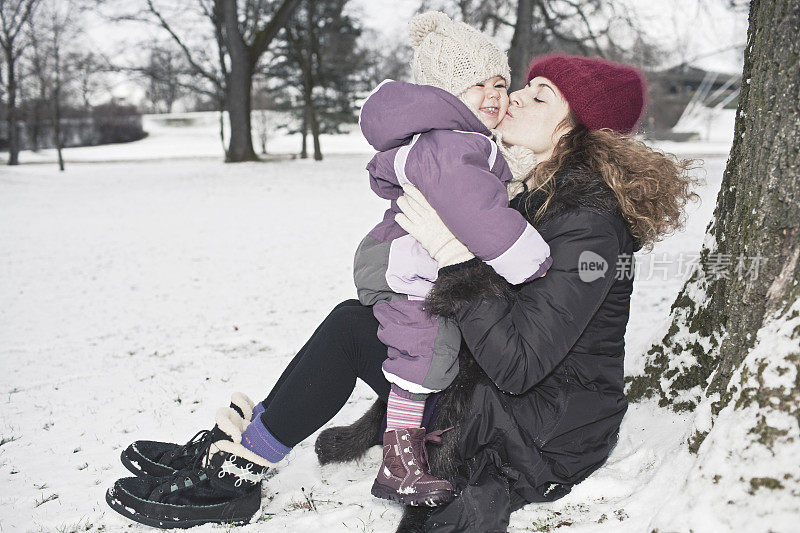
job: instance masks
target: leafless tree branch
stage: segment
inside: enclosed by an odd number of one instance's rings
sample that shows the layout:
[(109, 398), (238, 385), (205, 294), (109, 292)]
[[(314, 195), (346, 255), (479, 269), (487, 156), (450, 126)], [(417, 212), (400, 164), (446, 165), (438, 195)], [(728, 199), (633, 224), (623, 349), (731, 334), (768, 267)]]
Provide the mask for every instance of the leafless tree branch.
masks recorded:
[(223, 88), (218, 77), (206, 69), (196, 61), (192, 53), (158, 9), (154, 5), (152, 0), (145, 0), (149, 11), (157, 20), (159, 24), (172, 38), (182, 51), (187, 61), (196, 71), (200, 75), (222, 90)]

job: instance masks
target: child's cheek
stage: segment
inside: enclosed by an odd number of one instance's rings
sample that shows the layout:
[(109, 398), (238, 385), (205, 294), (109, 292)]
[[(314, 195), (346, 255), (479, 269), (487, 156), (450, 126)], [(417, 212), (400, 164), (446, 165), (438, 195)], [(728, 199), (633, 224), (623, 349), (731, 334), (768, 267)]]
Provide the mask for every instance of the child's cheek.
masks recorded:
[(507, 105), (503, 106), (502, 104), (500, 108), (498, 111), (497, 124), (498, 124), (502, 121), (506, 114), (508, 107)]

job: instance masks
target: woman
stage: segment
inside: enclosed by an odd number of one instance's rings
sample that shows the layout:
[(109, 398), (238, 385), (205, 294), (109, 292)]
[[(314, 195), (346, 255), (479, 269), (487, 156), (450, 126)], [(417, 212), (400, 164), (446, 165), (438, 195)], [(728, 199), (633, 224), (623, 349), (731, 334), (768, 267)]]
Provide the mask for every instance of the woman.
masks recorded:
[[(427, 404), (423, 424), (442, 445), (431, 449), (431, 473), (450, 480), (460, 497), (433, 512), (406, 514), (401, 530), (483, 532), (505, 530), (511, 512), (530, 502), (557, 500), (604, 462), (614, 445), (627, 404), (623, 390), (623, 347), (633, 281), (630, 268), (617, 275), (617, 265), (631, 262), (633, 252), (681, 226), (683, 205), (691, 197), (687, 163), (666, 157), (627, 137), (643, 112), (645, 83), (636, 69), (602, 60), (561, 55), (534, 59), (525, 88), (511, 95), (510, 113), (500, 126), (504, 141), (531, 149), (539, 161), (531, 176), (518, 186), (511, 204), (535, 225), (550, 247), (553, 264), (546, 277), (513, 288), (477, 259), (440, 267), (438, 279), (427, 301), (430, 312), (454, 318), (462, 332), (461, 370), (454, 384)], [(269, 395), (254, 411), (284, 446), (275, 450), (277, 457), (324, 425), (345, 404), (358, 377), (370, 385), (380, 398), (368, 413), (349, 428), (331, 428), (320, 434), (316, 447), (321, 462), (351, 459), (378, 442), (390, 385), (380, 371), (386, 348), (377, 340), (377, 323), (370, 308), (351, 300), (336, 306), (289, 365)], [(117, 481), (107, 498), (114, 508), (134, 519), (160, 527), (218, 521), (220, 514), (237, 521), (259, 503), (258, 476), (249, 476), (241, 458), (230, 451), (251, 416), (249, 403), (238, 401), (237, 410), (224, 411), (215, 428), (187, 446), (148, 444), (146, 454), (157, 459), (144, 467), (170, 470), (190, 466), (168, 478), (136, 477)], [(402, 224), (425, 247), (426, 234), (446, 231), (418, 192), (408, 191)], [(427, 468), (427, 455), (413, 458)]]
[[(427, 518), (425, 531), (504, 531), (511, 512), (530, 502), (550, 501), (560, 497), (604, 463), (614, 445), (626, 407), (623, 376), (624, 338), (632, 289), (633, 253), (681, 226), (684, 205), (692, 196), (688, 161), (679, 162), (627, 137), (642, 113), (646, 84), (636, 69), (594, 58), (553, 55), (533, 60), (525, 88), (512, 94), (509, 112), (499, 128), (505, 142), (533, 150), (539, 163), (510, 203), (527, 216), (550, 245), (553, 265), (545, 277), (518, 287), (509, 287), (477, 259), (442, 268), (427, 304), (430, 312), (455, 318), (463, 336), (462, 370), (456, 383), (439, 400), (439, 414), (430, 430), (456, 426), (444, 435), (444, 446), (431, 452), (432, 473), (450, 480), (461, 496), (429, 516), (407, 516), (402, 530), (423, 530), (419, 522)], [(400, 224), (425, 246), (427, 234), (446, 230), (419, 193), (409, 189)], [(319, 448), (332, 441), (345, 451), (350, 445), (341, 436), (365, 432), (356, 428), (376, 423), (365, 418), (346, 430), (335, 428), (322, 433), (316, 447), (326, 462), (335, 458)]]

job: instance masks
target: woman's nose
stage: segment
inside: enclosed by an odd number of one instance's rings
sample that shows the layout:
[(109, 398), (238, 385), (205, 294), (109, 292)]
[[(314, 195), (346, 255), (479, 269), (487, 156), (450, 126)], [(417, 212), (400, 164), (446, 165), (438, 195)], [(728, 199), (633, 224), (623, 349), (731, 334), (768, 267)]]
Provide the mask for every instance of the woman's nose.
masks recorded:
[(509, 100), (510, 104), (519, 107), (524, 107), (524, 99), (522, 96), (522, 90), (512, 92), (509, 96)]

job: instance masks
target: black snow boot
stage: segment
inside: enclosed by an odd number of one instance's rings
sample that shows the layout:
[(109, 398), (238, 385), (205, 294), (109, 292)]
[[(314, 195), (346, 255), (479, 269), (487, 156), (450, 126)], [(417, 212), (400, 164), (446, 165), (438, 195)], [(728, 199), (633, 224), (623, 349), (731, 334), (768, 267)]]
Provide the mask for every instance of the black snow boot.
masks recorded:
[(110, 507), (127, 518), (157, 528), (187, 528), (207, 523), (244, 524), (250, 522), (259, 513), (261, 502), (261, 482), (270, 464), (265, 460), (240, 444), (242, 426), (241, 419), (232, 409), (226, 408), (217, 413), (217, 421), (224, 437), (214, 441), (209, 441), (196, 457), (192, 465), (170, 476), (158, 478), (147, 476), (121, 478), (106, 492), (106, 500)]
[[(216, 425), (210, 430), (203, 430), (194, 435), (189, 441), (182, 445), (177, 443), (143, 440), (135, 441), (122, 451), (120, 457), (121, 462), (129, 471), (138, 476), (145, 475), (155, 477), (171, 476), (177, 472), (192, 465), (199, 452), (205, 449), (208, 443), (224, 438), (225, 434)], [(232, 395), (230, 406), (245, 423), (245, 427), (250, 421), (254, 406), (253, 402), (245, 394), (236, 392)]]

